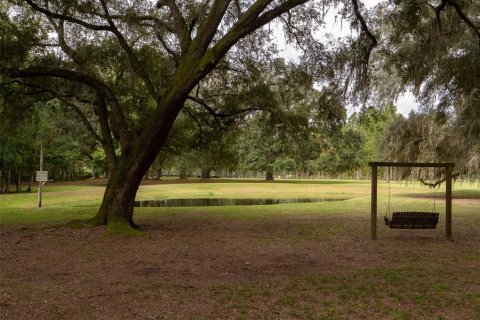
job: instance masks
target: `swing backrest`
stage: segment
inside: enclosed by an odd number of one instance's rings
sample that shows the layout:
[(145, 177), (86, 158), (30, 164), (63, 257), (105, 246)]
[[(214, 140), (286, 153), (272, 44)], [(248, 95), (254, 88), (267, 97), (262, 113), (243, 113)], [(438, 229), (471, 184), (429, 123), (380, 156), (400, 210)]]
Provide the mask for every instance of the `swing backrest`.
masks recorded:
[(439, 219), (439, 213), (433, 212), (417, 212), (408, 211), (404, 212), (393, 212), (391, 219), (385, 217), (385, 224), (391, 228), (408, 229), (435, 229)]

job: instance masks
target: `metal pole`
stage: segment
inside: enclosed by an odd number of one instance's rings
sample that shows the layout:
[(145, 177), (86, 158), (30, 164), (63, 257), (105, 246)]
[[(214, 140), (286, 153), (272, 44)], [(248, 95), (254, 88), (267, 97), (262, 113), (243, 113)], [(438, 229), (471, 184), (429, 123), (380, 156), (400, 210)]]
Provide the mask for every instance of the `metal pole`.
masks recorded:
[[(39, 208), (42, 207), (42, 193), (43, 181), (39, 181), (38, 196), (38, 204)], [(43, 171), (43, 141), (41, 141), (40, 144), (40, 171)]]
[(451, 241), (452, 237), (452, 172), (453, 168), (451, 167), (446, 167), (446, 239)]
[(376, 240), (377, 236), (377, 166), (373, 165), (372, 168), (371, 192), (371, 238), (372, 240)]

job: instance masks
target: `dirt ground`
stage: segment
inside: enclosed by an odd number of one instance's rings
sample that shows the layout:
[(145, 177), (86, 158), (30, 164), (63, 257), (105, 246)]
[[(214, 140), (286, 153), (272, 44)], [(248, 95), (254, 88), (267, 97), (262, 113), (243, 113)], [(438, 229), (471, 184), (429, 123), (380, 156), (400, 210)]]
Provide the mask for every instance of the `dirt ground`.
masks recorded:
[(379, 241), (369, 241), (369, 220), (362, 217), (322, 215), (315, 216), (301, 215), (254, 219), (215, 219), (204, 214), (192, 212), (179, 215), (168, 215), (146, 221), (145, 236), (107, 236), (103, 228), (74, 229), (67, 227), (4, 228), (0, 235), (1, 294), (0, 299), (0, 319), (7, 319), (480, 319), (480, 240), (478, 220), (458, 218), (454, 230), (455, 242), (444, 241), (442, 228), (432, 231), (390, 231), (379, 225)]

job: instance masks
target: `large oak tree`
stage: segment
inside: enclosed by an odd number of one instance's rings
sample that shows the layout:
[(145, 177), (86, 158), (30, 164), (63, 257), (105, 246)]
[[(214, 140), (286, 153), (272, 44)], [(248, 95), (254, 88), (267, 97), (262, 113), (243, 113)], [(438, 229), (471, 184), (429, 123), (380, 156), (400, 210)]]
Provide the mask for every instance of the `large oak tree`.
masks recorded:
[[(1, 25), (9, 31), (1, 37), (0, 75), (61, 101), (77, 112), (82, 122), (102, 146), (109, 164), (109, 178), (101, 206), (94, 219), (95, 223), (116, 226), (135, 226), (133, 219), (134, 200), (141, 180), (164, 145), (176, 119), (192, 92), (199, 89), (202, 81), (229, 55), (252, 43), (267, 43), (275, 26), (270, 24), (275, 18), (280, 18), (285, 27), (285, 31), (304, 48), (315, 43), (309, 36), (322, 21), (323, 15), (329, 7), (343, 3), (351, 12), (350, 17), (359, 21), (367, 35), (368, 51), (376, 42), (360, 13), (358, 0), (330, 1), (298, 0), (258, 0), (254, 1), (224, 0), (162, 0), (155, 2), (147, 0), (120, 1), (100, 0), (69, 1), (61, 0), (12, 0), (1, 5)], [(97, 125), (91, 124), (91, 117), (82, 116), (87, 108), (93, 109), (98, 121)]]

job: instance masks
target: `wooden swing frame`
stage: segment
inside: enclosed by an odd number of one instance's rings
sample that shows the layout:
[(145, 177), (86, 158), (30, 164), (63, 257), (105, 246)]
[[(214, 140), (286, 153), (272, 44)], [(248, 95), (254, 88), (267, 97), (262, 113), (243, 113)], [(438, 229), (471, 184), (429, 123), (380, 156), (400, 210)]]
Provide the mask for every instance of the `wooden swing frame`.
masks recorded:
[(446, 240), (452, 240), (452, 172), (455, 165), (454, 163), (409, 163), (387, 162), (369, 162), (369, 166), (372, 167), (371, 184), (371, 239), (376, 241), (377, 237), (377, 181), (378, 167), (441, 167), (446, 168)]

